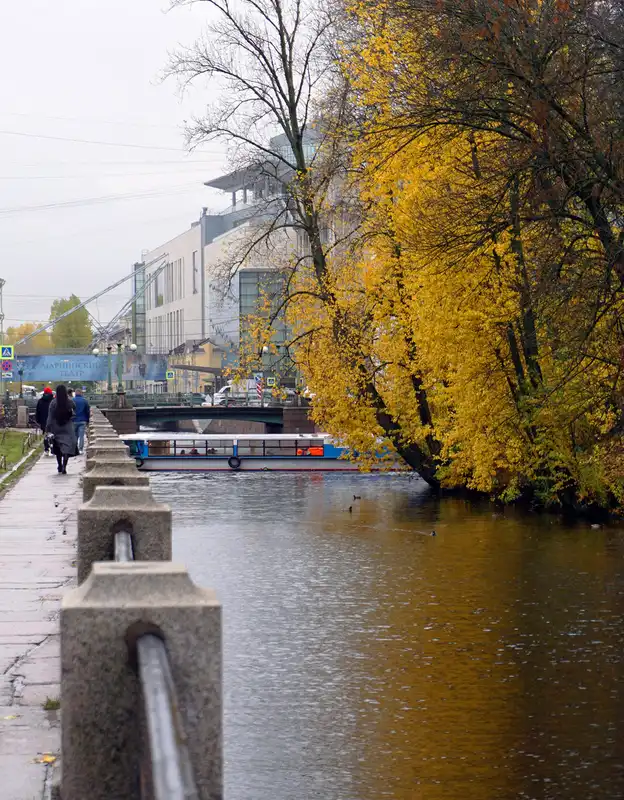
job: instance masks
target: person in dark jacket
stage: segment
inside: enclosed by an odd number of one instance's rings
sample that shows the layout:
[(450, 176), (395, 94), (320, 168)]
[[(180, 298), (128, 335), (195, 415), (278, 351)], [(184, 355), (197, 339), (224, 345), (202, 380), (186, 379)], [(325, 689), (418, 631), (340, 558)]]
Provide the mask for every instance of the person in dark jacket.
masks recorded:
[(46, 431), (54, 437), (52, 450), (57, 459), (59, 473), (66, 474), (68, 459), (77, 455), (77, 445), (73, 419), (76, 409), (74, 401), (69, 398), (65, 385), (59, 385), (56, 389), (56, 397), (50, 404)]
[(90, 406), (87, 400), (83, 397), (81, 389), (76, 389), (74, 400), (76, 408), (76, 414), (74, 418), (74, 425), (78, 446), (79, 453), (82, 453), (84, 449), (84, 444), (85, 428), (90, 420)]
[(50, 452), (50, 438), (45, 434), (49, 411), (50, 404), (54, 398), (53, 390), (49, 387), (45, 387), (42, 397), (39, 400), (36, 407), (35, 418), (37, 424), (44, 434), (44, 451), (47, 456)]

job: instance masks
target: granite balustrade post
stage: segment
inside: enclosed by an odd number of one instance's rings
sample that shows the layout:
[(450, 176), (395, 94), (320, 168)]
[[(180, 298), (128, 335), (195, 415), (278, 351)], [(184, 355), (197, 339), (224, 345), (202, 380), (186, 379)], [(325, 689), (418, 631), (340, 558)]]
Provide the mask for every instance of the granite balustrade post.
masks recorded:
[(117, 435), (113, 429), (108, 426), (97, 425), (95, 426), (89, 426), (87, 430), (90, 437), (95, 437), (113, 435)]
[(96, 486), (149, 486), (148, 476), (139, 472), (134, 462), (128, 458), (127, 463), (111, 464), (99, 464), (96, 460), (95, 467), (83, 475), (83, 501), (86, 502), (91, 499)]
[(117, 436), (115, 439), (97, 437), (91, 440), (87, 446), (87, 454), (96, 450), (100, 451), (123, 452), (129, 455), (129, 447), (122, 442)]
[(178, 699), (178, 708), (186, 736), (199, 800), (222, 800), (222, 718), (221, 609), (213, 591), (196, 587), (183, 567), (168, 563), (96, 563), (86, 582), (64, 596), (61, 614), (61, 650), (62, 742), (63, 763), (61, 793), (63, 800), (140, 800), (139, 755), (144, 749), (141, 739), (141, 689), (134, 664), (137, 637), (149, 631), (164, 638)]
[(97, 422), (98, 423), (89, 424), (88, 430), (95, 434), (100, 433), (115, 432), (111, 425), (107, 423), (103, 423)]
[(116, 442), (120, 441), (118, 435), (113, 432), (99, 432), (99, 431), (90, 435), (90, 441), (94, 442), (99, 441), (105, 441)]
[(79, 508), (77, 514), (77, 554), (78, 584), (83, 583), (89, 576), (93, 562), (114, 560), (114, 533), (118, 530), (128, 530), (131, 534), (135, 561), (170, 561), (172, 556), (172, 534), (171, 511), (169, 507), (156, 501), (149, 487), (107, 486), (97, 486), (91, 499)]
[(97, 464), (125, 464), (130, 463), (135, 464), (134, 460), (130, 459), (129, 454), (121, 450), (105, 450), (95, 447), (90, 452), (87, 457), (86, 464), (87, 471), (91, 471)]

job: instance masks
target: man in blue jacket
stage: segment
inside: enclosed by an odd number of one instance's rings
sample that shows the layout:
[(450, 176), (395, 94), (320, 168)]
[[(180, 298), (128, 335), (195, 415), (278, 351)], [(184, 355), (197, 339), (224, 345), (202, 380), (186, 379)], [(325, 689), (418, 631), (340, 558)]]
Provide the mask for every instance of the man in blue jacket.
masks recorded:
[(74, 419), (74, 424), (79, 452), (82, 453), (84, 449), (84, 438), (85, 428), (90, 419), (90, 406), (88, 402), (82, 395), (82, 390), (76, 389), (74, 400), (76, 408), (76, 413)]

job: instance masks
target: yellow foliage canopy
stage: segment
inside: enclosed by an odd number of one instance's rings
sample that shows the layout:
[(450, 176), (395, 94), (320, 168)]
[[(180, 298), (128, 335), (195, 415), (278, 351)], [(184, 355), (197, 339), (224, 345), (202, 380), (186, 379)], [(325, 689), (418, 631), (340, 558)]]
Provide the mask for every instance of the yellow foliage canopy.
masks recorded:
[[(362, 137), (343, 131), (354, 143), (355, 190), (366, 209), (357, 241), (331, 252), (325, 286), (333, 300), (314, 299), (315, 279), (309, 271), (299, 269), (296, 291), (289, 306), (289, 321), (299, 342), (297, 356), (315, 400), (314, 411), (321, 424), (364, 455), (398, 442), (415, 445), (431, 460), (443, 487), (465, 487), (511, 499), (527, 492), (545, 503), (620, 505), (624, 500), (621, 435), (622, 399), (622, 326), (624, 294), (603, 285), (605, 255), (589, 220), (549, 216), (548, 198), (539, 196), (528, 172), (509, 168), (508, 145), (491, 133), (435, 132), (412, 137), (392, 128), (394, 109), (390, 90), (397, 72), (409, 68), (416, 83), (427, 70), (409, 34), (384, 21), (384, 8), (362, 11), (364, 38), (344, 55), (358, 102), (367, 113)], [(399, 435), (388, 438), (388, 425), (380, 425), (380, 414), (390, 418)]]

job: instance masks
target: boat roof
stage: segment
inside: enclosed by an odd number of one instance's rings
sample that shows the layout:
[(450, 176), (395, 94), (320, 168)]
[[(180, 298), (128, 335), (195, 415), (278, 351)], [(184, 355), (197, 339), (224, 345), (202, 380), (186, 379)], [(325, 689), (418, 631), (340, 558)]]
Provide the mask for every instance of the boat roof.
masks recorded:
[(146, 432), (140, 432), (136, 434), (121, 435), (120, 438), (124, 441), (168, 441), (181, 439), (184, 440), (204, 440), (211, 441), (234, 440), (257, 440), (261, 441), (276, 440), (298, 440), (327, 439), (331, 436), (325, 433), (291, 434), (199, 434), (190, 432), (186, 433)]

